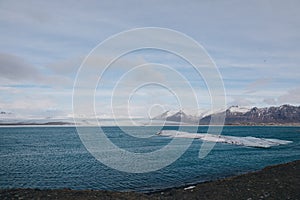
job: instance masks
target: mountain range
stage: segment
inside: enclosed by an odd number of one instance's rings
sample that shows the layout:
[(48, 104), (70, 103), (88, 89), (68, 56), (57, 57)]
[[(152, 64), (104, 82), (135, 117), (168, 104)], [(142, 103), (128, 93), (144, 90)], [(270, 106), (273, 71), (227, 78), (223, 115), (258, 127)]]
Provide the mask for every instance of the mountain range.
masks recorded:
[(300, 124), (300, 106), (286, 105), (282, 105), (277, 107), (270, 107), (258, 108), (256, 107), (248, 108), (236, 106), (232, 106), (225, 110), (213, 113), (207, 114), (202, 114), (199, 116), (195, 116), (187, 114), (181, 110), (176, 112), (167, 111), (153, 118), (155, 120), (163, 120), (171, 122), (179, 122), (189, 124), (193, 124), (208, 125), (212, 117), (225, 116), (225, 125), (258, 125), (295, 124)]
[[(194, 115), (188, 114), (182, 110), (176, 111), (167, 111), (153, 118), (154, 122), (153, 125), (155, 125), (155, 120), (158, 120), (159, 122), (164, 121), (166, 125), (178, 125), (182, 124), (189, 125), (209, 125), (212, 117), (219, 118), (217, 117), (226, 116), (224, 125), (300, 125), (300, 106), (286, 105), (282, 105), (277, 107), (268, 107), (260, 108), (254, 107), (250, 108), (237, 106), (232, 106), (227, 109), (221, 110), (215, 112), (209, 111), (204, 112), (198, 115)], [(74, 125), (74, 121), (73, 118), (59, 118), (55, 119), (50, 118), (40, 119), (25, 119), (19, 118), (14, 114), (10, 112), (0, 111), (0, 125)], [(85, 120), (82, 120), (81, 125), (97, 125), (96, 121), (94, 118), (95, 124), (90, 124), (85, 122)], [(113, 122), (111, 119), (108, 123)], [(142, 124), (144, 123), (142, 120)]]

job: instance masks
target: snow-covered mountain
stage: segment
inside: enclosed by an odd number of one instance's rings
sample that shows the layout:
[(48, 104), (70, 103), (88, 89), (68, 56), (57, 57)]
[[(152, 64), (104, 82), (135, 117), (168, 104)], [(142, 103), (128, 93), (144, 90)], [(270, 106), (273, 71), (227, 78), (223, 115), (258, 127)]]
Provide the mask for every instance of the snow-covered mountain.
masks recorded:
[(184, 111), (180, 110), (176, 112), (168, 111), (167, 111), (153, 118), (155, 120), (162, 120), (166, 121), (179, 122), (195, 124), (195, 123), (198, 124), (199, 122), (199, 116), (190, 115), (185, 113)]
[(181, 110), (176, 112), (167, 111), (158, 116), (153, 119), (158, 120), (162, 120), (176, 122), (182, 122), (190, 124), (194, 124), (195, 122), (199, 122), (199, 124), (205, 125), (209, 124), (212, 116), (225, 115), (226, 116), (225, 120), (225, 124), (231, 125), (232, 124), (247, 124), (251, 125), (260, 124), (287, 124), (300, 123), (300, 106), (283, 105), (278, 107), (268, 107), (262, 108), (252, 107), (254, 108), (236, 106), (232, 106), (225, 110), (220, 110), (215, 112), (211, 111), (207, 111), (203, 113), (198, 116), (192, 115), (187, 114)]
[(232, 106), (228, 108), (228, 112), (229, 111), (232, 113), (243, 113), (243, 114), (251, 110), (251, 108), (236, 106)]
[(238, 125), (241, 124), (255, 125), (256, 124), (287, 124), (300, 123), (300, 106), (283, 105), (276, 107), (270, 107), (260, 108), (254, 107), (250, 109), (248, 108), (240, 108), (236, 106), (228, 108), (226, 111), (221, 112), (212, 114), (205, 117), (200, 120), (200, 124), (209, 124), (210, 120), (213, 115), (217, 116), (218, 115), (226, 115), (225, 124), (231, 125), (234, 124)]

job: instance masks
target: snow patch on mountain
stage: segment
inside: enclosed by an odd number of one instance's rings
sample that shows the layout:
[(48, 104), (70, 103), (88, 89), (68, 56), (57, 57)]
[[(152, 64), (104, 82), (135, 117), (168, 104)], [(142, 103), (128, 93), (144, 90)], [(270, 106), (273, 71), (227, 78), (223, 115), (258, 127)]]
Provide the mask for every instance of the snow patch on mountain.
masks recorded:
[(251, 108), (236, 106), (233, 106), (229, 107), (228, 111), (233, 112), (231, 113), (236, 113), (234, 112), (239, 113), (243, 113), (243, 114), (250, 111), (251, 109)]

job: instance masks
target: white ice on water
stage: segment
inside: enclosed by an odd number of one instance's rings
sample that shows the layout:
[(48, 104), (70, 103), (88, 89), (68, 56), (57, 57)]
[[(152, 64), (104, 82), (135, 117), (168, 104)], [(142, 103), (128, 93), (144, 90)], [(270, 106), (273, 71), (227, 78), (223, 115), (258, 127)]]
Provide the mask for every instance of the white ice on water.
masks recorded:
[(181, 138), (185, 138), (200, 139), (204, 141), (214, 142), (225, 143), (243, 146), (254, 147), (265, 148), (269, 148), (273, 146), (283, 145), (287, 144), (292, 143), (292, 141), (276, 139), (270, 138), (271, 139), (265, 138), (260, 138), (249, 136), (244, 137), (230, 136), (219, 135), (200, 133), (193, 133), (185, 132), (170, 130), (165, 130), (158, 132), (157, 135), (164, 136)]

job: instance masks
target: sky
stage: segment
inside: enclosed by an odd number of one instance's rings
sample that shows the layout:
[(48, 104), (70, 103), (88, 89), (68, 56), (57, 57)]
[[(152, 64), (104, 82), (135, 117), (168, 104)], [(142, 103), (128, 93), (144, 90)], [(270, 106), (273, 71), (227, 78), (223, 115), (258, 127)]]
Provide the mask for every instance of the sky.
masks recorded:
[[(299, 1), (278, 1), (274, 0), (254, 1), (179, 1), (175, 0), (157, 1), (135, 1), (131, 0), (123, 1), (30, 1), (0, 0), (0, 111), (10, 113), (10, 116), (24, 118), (64, 118), (74, 116), (72, 100), (73, 88), (77, 73), (84, 59), (97, 45), (113, 35), (135, 28), (158, 27), (175, 30), (192, 38), (204, 48), (219, 70), (224, 86), (227, 106), (235, 105), (264, 107), (286, 104), (300, 105), (300, 24)], [(122, 57), (115, 63), (105, 75), (103, 84), (95, 90), (95, 111), (100, 118), (113, 118), (111, 108), (119, 118), (128, 116), (139, 117), (152, 116), (160, 112), (168, 110), (184, 109), (188, 112), (210, 109), (211, 100), (204, 79), (193, 71), (193, 66), (172, 53), (159, 50), (144, 49)], [(190, 93), (179, 79), (183, 77), (194, 89), (199, 102), (196, 108), (189, 100), (189, 96), (183, 97), (181, 104), (171, 91), (158, 85), (152, 85), (136, 88), (131, 98), (127, 97), (130, 93), (126, 86), (144, 82), (164, 80), (178, 88), (178, 92)], [(130, 70), (129, 66), (143, 65), (147, 63), (160, 63), (160, 67), (154, 65), (138, 70), (121, 80), (123, 74)], [(100, 68), (102, 63), (109, 55), (96, 55), (90, 58), (91, 65)], [(111, 101), (114, 87), (118, 92)], [(162, 39), (174, 42), (171, 37)], [(90, 81), (87, 75), (86, 82)], [(82, 101), (82, 106), (87, 102)], [(119, 86), (115, 87), (119, 80)]]

